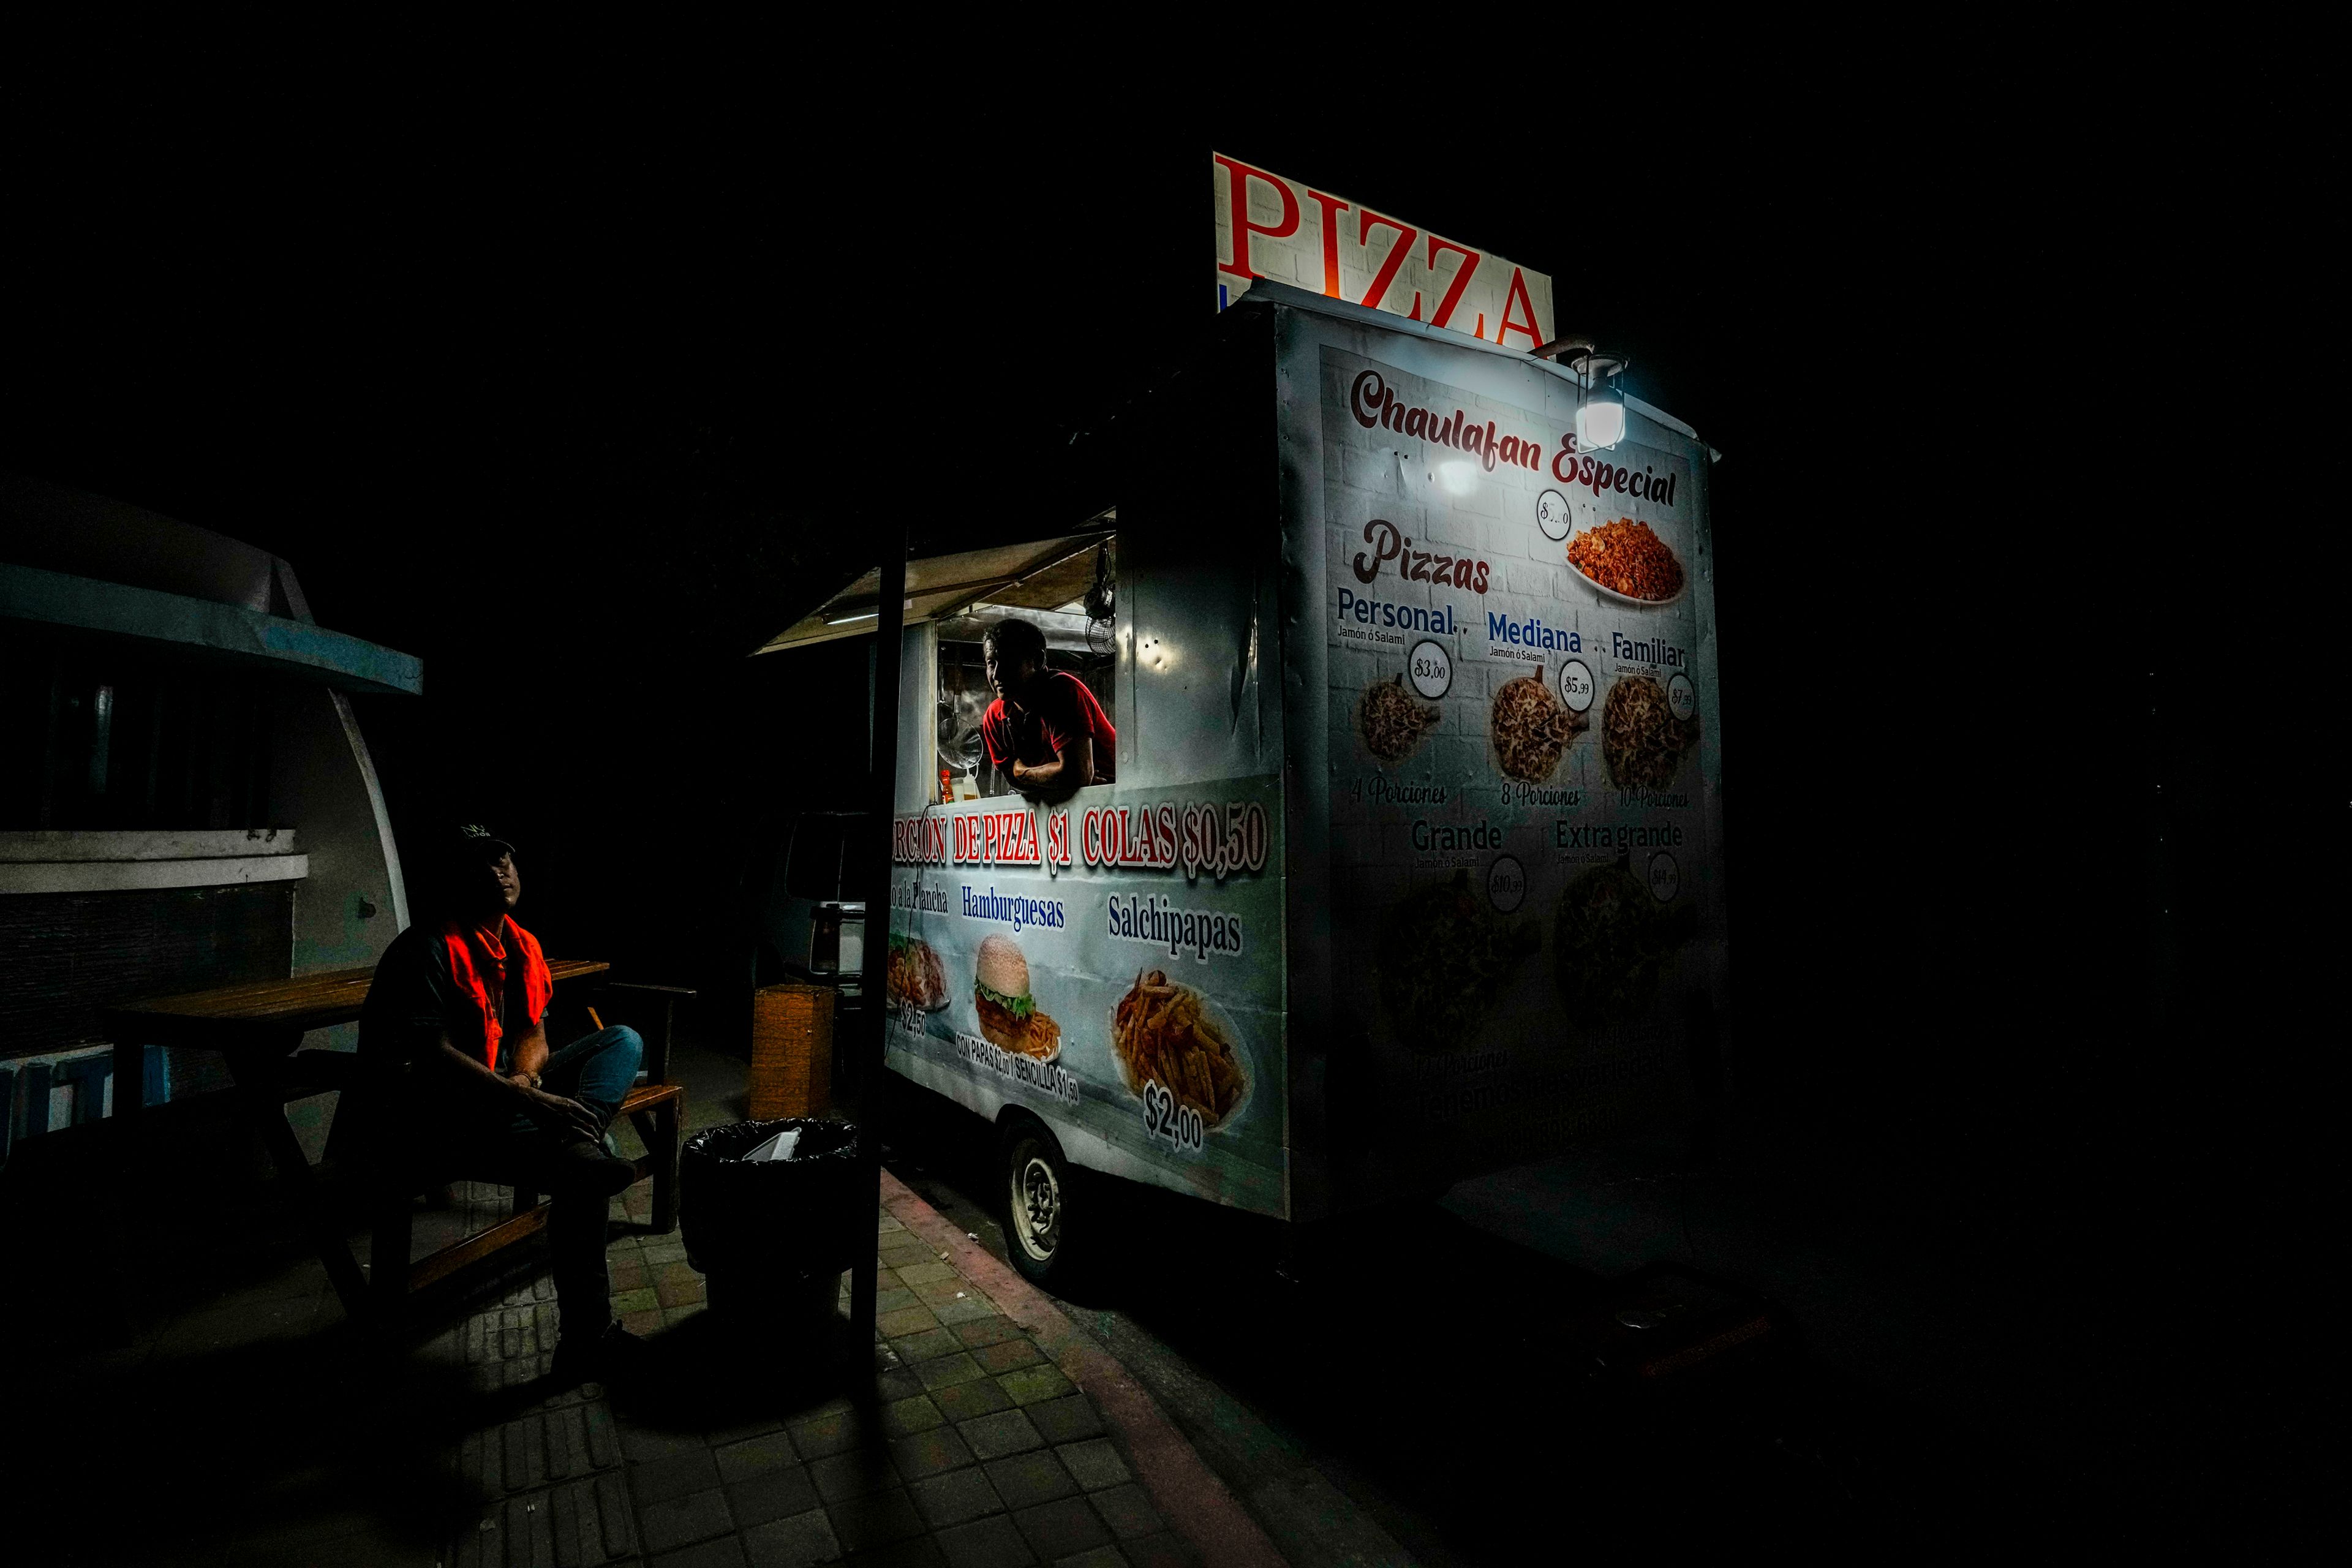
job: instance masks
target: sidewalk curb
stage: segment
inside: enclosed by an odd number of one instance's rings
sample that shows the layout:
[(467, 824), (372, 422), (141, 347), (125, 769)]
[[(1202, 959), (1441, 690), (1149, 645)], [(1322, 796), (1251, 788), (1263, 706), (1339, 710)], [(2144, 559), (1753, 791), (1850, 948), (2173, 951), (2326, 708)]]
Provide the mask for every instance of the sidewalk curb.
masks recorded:
[(1139, 1478), (1167, 1521), (1199, 1551), (1207, 1563), (1242, 1568), (1288, 1568), (1286, 1560), (1130, 1372), (1043, 1294), (885, 1170), (880, 1173), (885, 1209), (935, 1250), (947, 1254), (956, 1268), (1024, 1330), (1068, 1378), (1095, 1401), (1106, 1420), (1117, 1428), (1138, 1465)]

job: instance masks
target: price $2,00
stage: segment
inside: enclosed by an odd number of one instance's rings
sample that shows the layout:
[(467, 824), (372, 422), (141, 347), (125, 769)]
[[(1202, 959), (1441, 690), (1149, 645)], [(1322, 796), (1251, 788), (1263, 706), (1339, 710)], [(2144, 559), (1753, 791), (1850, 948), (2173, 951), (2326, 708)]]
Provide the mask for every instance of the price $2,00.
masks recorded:
[(1145, 1083), (1142, 1097), (1145, 1132), (1149, 1138), (1166, 1141), (1180, 1152), (1200, 1152), (1204, 1142), (1204, 1121), (1199, 1110), (1181, 1103), (1154, 1079)]

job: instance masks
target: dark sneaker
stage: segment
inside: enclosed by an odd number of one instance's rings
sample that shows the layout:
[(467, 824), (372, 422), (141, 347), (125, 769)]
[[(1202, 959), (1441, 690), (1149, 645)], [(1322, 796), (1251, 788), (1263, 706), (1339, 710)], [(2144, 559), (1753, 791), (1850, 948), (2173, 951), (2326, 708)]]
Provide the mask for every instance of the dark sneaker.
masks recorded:
[(590, 1336), (566, 1335), (560, 1340), (552, 1360), (551, 1376), (558, 1384), (568, 1387), (587, 1381), (610, 1382), (627, 1379), (632, 1373), (641, 1369), (650, 1350), (646, 1342), (615, 1323), (608, 1323), (601, 1332)]
[(561, 1152), (568, 1167), (574, 1168), (575, 1178), (583, 1188), (593, 1190), (607, 1197), (619, 1194), (638, 1179), (634, 1163), (609, 1154), (600, 1144), (583, 1140), (564, 1145)]

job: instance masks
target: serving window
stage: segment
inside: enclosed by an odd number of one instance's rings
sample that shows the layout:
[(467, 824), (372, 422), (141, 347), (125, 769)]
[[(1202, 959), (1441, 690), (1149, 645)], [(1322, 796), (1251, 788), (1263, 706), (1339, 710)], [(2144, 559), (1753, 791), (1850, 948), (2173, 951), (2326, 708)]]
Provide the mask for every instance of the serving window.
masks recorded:
[(990, 765), (982, 733), (982, 718), (994, 699), (986, 676), (982, 641), (992, 627), (1010, 617), (1028, 620), (1045, 634), (1047, 669), (1071, 674), (1086, 685), (1114, 726), (1119, 722), (1117, 702), (1116, 536), (1108, 537), (1020, 581), (992, 588), (985, 597), (937, 622), (937, 779), (941, 801), (980, 799), (1013, 793), (1009, 780)]

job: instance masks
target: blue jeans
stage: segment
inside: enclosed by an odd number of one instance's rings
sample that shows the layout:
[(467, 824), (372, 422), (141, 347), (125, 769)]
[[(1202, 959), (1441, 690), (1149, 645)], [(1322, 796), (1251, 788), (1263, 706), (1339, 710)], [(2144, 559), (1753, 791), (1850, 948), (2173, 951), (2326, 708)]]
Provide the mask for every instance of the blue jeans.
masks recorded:
[[(634, 1083), (643, 1055), (642, 1039), (633, 1028), (616, 1026), (593, 1033), (551, 1052), (541, 1073), (544, 1091), (581, 1101), (609, 1125)], [(517, 1113), (508, 1130), (518, 1134), (539, 1133), (538, 1125), (527, 1113)]]

